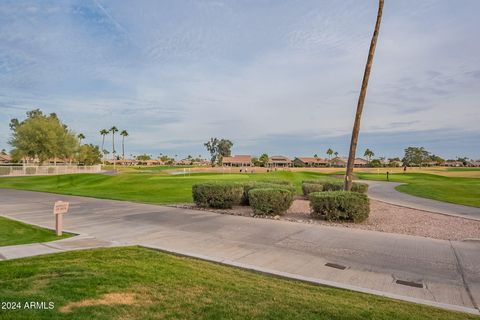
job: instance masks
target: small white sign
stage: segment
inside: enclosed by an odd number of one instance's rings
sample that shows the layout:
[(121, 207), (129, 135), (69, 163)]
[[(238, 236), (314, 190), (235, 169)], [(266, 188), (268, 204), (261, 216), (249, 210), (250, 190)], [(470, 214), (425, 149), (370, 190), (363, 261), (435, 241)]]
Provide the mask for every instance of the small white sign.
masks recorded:
[(63, 214), (67, 213), (69, 208), (69, 202), (60, 201), (56, 201), (54, 205), (54, 209), (53, 210), (54, 215)]

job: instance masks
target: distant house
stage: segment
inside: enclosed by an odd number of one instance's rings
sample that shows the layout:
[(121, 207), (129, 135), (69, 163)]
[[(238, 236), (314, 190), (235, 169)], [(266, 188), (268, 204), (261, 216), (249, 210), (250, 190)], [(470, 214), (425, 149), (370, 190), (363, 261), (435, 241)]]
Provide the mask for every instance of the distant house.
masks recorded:
[(366, 160), (362, 158), (356, 158), (354, 161), (354, 167), (367, 167), (369, 164), (370, 163)]
[(288, 157), (282, 156), (272, 156), (269, 158), (268, 165), (270, 167), (290, 167), (294, 164), (293, 163)]
[(437, 166), (439, 165), (438, 161), (429, 161), (422, 164), (425, 166), (430, 167)]
[(235, 167), (247, 167), (252, 166), (252, 160), (250, 155), (235, 155), (237, 156), (223, 157), (222, 161), (222, 165), (224, 166)]
[(11, 163), (12, 161), (12, 160), (11, 156), (10, 156), (6, 154), (0, 154), (0, 163), (7, 164), (7, 163)]
[(478, 160), (472, 160), (467, 162), (467, 165), (470, 167), (480, 167), (480, 159)]
[(459, 161), (451, 160), (447, 160), (444, 164), (445, 166), (450, 167), (462, 167), (464, 166), (463, 162)]
[[(337, 157), (330, 160), (330, 165), (334, 167), (346, 167), (347, 165), (348, 159), (346, 158)], [(362, 158), (356, 158), (354, 161), (354, 167), (367, 167), (369, 166), (369, 162), (366, 160)]]
[(326, 166), (327, 164), (327, 160), (325, 159), (320, 158), (316, 157), (296, 157), (293, 161), (293, 165), (297, 167), (319, 167)]
[(388, 161), (388, 164), (386, 164), (390, 167), (399, 167), (403, 166), (403, 162), (401, 161), (395, 160), (391, 160), (393, 161)]
[(345, 158), (335, 157), (329, 161), (330, 166), (337, 167), (346, 167), (347, 163), (347, 159)]

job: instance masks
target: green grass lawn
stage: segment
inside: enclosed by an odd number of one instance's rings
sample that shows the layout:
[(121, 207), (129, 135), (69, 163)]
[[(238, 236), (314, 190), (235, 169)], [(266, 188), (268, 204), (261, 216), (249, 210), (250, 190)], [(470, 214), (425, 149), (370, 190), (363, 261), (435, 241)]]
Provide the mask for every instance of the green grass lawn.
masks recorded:
[(45, 229), (31, 225), (26, 224), (8, 219), (0, 216), (0, 246), (4, 246), (42, 242), (46, 242), (66, 238), (71, 236), (71, 234), (63, 233), (62, 237), (57, 237), (54, 231)]
[[(480, 178), (448, 177), (438, 175), (421, 173), (396, 173), (390, 175), (390, 181), (407, 183), (396, 188), (399, 191), (416, 196), (428, 198), (453, 203), (476, 207), (480, 207)], [(362, 179), (386, 181), (386, 174), (357, 173), (356, 175)]]
[(419, 320), (436, 319), (479, 319), (473, 316), (410, 303), (391, 300), (386, 298), (338, 289), (317, 286), (295, 281), (272, 277), (211, 263), (157, 252), (135, 247), (78, 251), (0, 262), (0, 296), (2, 301), (15, 301), (23, 304), (30, 301), (54, 302), (55, 308), (51, 310), (0, 310), (0, 319), (196, 319), (323, 319), (327, 320), (372, 319)]
[[(173, 175), (165, 174), (160, 169), (157, 173), (127, 172), (114, 176), (95, 174), (4, 178), (0, 179), (0, 188), (10, 188), (103, 198), (162, 204), (192, 202), (191, 187), (194, 183), (203, 181), (220, 180), (241, 181), (256, 180), (285, 179), (294, 183), (299, 193), (301, 181), (308, 179), (326, 179), (339, 176), (334, 174), (329, 175), (312, 172), (290, 172), (282, 171), (266, 173), (248, 174), (195, 173), (184, 175)], [(471, 206), (480, 207), (480, 178), (449, 177), (432, 174), (420, 173), (398, 173), (390, 175), (390, 180), (408, 184), (397, 187), (399, 191), (422, 197)], [(378, 174), (357, 172), (356, 176), (362, 179), (377, 180), (386, 180), (385, 174)]]
[(327, 176), (316, 173), (300, 172), (278, 172), (251, 174), (235, 174), (201, 173), (186, 175), (178, 175), (127, 173), (111, 176), (96, 174), (87, 174), (52, 176), (25, 177), (5, 178), (0, 179), (0, 188), (9, 188), (39, 191), (113, 199), (162, 204), (192, 202), (191, 187), (194, 183), (203, 181), (216, 180), (245, 181), (251, 180), (286, 179), (293, 182), (300, 192), (301, 180), (318, 178)]

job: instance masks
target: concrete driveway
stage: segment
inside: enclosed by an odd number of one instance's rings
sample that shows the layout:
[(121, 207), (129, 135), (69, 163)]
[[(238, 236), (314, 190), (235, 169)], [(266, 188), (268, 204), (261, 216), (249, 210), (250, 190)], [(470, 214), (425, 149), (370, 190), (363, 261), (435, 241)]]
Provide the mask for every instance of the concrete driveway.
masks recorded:
[(57, 200), (69, 201), (72, 207), (64, 220), (65, 228), (73, 232), (93, 237), (101, 241), (113, 241), (121, 245), (132, 245), (136, 244), (238, 266), (344, 288), (384, 295), (400, 299), (425, 303), (476, 313), (480, 299), (480, 243), (475, 241), (454, 242), (417, 237), (351, 229), (224, 215), (208, 212), (118, 201), (13, 190), (0, 190), (0, 214), (15, 219), (51, 228), (54, 224), (52, 209), (53, 202)]

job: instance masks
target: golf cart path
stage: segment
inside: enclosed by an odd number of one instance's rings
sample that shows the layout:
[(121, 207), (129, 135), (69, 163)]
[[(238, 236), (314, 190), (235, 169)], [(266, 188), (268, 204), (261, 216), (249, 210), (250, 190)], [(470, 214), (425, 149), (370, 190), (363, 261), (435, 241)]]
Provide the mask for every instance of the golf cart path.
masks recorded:
[(449, 203), (425, 198), (418, 197), (397, 191), (395, 188), (403, 183), (362, 180), (361, 182), (369, 184), (368, 196), (373, 199), (400, 206), (437, 213), (465, 218), (475, 220), (480, 220), (480, 208), (473, 207)]
[[(225, 215), (209, 212), (154, 205), (25, 191), (0, 189), (0, 215), (49, 228), (54, 228), (53, 203), (58, 200), (70, 201), (70, 211), (64, 218), (65, 229), (91, 240), (91, 246), (112, 246), (137, 245), (286, 277), (337, 287), (478, 314), (478, 304), (480, 300), (480, 243), (475, 241), (449, 241), (363, 230)], [(8, 259), (16, 248), (2, 254)], [(76, 237), (63, 240), (62, 250), (67, 250), (65, 243)]]

